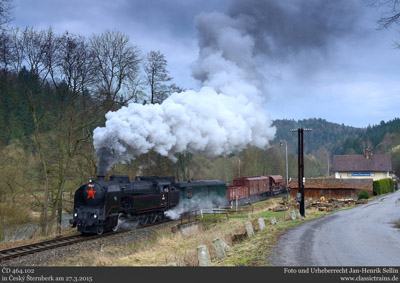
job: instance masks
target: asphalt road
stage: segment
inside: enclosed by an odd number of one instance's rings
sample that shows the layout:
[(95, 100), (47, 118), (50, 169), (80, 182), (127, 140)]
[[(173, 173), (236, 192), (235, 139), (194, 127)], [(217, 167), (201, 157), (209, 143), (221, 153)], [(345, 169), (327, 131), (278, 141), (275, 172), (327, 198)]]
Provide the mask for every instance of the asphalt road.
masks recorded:
[(290, 230), (281, 237), (271, 259), (272, 264), (278, 266), (400, 266), (400, 229), (395, 227), (395, 223), (400, 221), (400, 191), (381, 197), (367, 204), (358, 206), (352, 209), (337, 212), (303, 224)]

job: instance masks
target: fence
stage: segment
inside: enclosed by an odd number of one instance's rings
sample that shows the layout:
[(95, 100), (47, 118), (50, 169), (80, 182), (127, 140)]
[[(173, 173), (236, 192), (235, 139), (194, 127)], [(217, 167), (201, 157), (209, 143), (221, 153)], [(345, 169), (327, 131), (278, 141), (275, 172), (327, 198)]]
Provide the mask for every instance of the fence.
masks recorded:
[(254, 208), (252, 204), (248, 202), (248, 204), (238, 207), (238, 206), (234, 207), (230, 206), (219, 206), (219, 208), (200, 209), (200, 210), (193, 211), (189, 211), (181, 214), (180, 217), (180, 224), (188, 223), (196, 221), (198, 216), (199, 214), (203, 219), (205, 214), (210, 214), (214, 215), (214, 219), (215, 218), (217, 214), (224, 214), (226, 215), (226, 219), (229, 219), (229, 214), (238, 213), (250, 212), (254, 213)]

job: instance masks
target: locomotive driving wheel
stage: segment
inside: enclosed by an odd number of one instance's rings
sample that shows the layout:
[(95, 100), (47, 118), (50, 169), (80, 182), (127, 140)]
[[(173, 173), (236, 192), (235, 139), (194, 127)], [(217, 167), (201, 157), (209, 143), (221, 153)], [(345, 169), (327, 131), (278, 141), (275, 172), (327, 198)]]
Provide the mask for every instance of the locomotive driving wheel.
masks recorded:
[(145, 214), (143, 214), (143, 215), (139, 217), (139, 224), (143, 226), (147, 224), (149, 219), (149, 217)]
[(121, 213), (120, 212), (117, 218), (117, 224), (111, 229), (115, 232), (120, 228), (121, 224), (125, 219), (126, 217)]
[(104, 227), (102, 226), (97, 226), (97, 231), (96, 231), (98, 235), (102, 235), (104, 231)]
[(163, 212), (158, 212), (157, 215), (158, 216), (157, 219), (158, 222), (161, 222), (163, 218)]
[(158, 219), (158, 214), (154, 212), (150, 214), (149, 217), (149, 221), (151, 224), (155, 223)]

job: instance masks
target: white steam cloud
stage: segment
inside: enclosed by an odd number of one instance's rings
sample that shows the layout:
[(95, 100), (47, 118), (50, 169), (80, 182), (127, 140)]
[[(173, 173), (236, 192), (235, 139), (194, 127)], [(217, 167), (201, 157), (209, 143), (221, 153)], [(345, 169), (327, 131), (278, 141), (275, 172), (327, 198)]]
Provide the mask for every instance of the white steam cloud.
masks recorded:
[(118, 221), (117, 225), (114, 229), (114, 231), (124, 231), (135, 230), (139, 225), (139, 221), (134, 221), (124, 218), (119, 218)]
[(245, 149), (249, 144), (263, 149), (274, 136), (276, 131), (263, 107), (265, 100), (262, 77), (257, 71), (253, 55), (255, 39), (241, 28), (246, 24), (240, 20), (218, 13), (198, 15), (195, 24), (199, 31), (199, 42), (200, 52), (198, 60), (193, 64), (193, 75), (202, 82), (203, 87), (197, 92), (191, 90), (180, 93), (174, 93), (161, 104), (148, 105), (130, 104), (115, 112), (106, 113), (106, 126), (94, 129), (94, 146), (96, 150), (96, 155), (99, 159), (98, 168), (99, 175), (104, 175), (115, 163), (128, 161), (151, 150), (175, 160), (174, 154), (185, 151), (213, 156), (224, 155)]
[(165, 215), (172, 220), (176, 220), (180, 218), (182, 213), (190, 212), (194, 211), (198, 211), (201, 209), (210, 209), (224, 205), (226, 205), (227, 199), (216, 195), (210, 195), (207, 197), (195, 195), (194, 197), (189, 199), (185, 199), (179, 203), (176, 207), (165, 212)]

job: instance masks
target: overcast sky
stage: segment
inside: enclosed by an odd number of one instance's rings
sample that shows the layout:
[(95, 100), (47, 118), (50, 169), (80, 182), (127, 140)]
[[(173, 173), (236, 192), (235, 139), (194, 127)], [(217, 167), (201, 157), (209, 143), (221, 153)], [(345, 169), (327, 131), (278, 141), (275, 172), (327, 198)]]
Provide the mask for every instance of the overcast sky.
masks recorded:
[(159, 50), (166, 55), (170, 73), (173, 77), (175, 83), (185, 88), (199, 89), (200, 83), (192, 77), (191, 65), (198, 57), (199, 50), (195, 18), (201, 13), (209, 13), (214, 11), (225, 13), (231, 17), (254, 16), (254, 25), (245, 29), (255, 36), (259, 71), (265, 76), (265, 95), (269, 97), (265, 108), (272, 119), (289, 119), (322, 118), (329, 121), (352, 126), (363, 127), (400, 117), (400, 50), (393, 48), (394, 42), (400, 41), (400, 35), (396, 29), (386, 30), (379, 30), (377, 23), (382, 11), (366, 6), (364, 1), (327, 1), (307, 0), (301, 1), (255, 0), (251, 1), (231, 0), (210, 1), (206, 0), (115, 0), (111, 1), (99, 0), (16, 0), (13, 25), (21, 27), (30, 26), (38, 28), (46, 28), (50, 26), (58, 33), (66, 31), (87, 36), (100, 33), (107, 29), (114, 29), (130, 34), (131, 42), (141, 48), (144, 55), (151, 50)]

